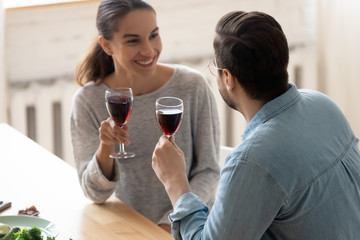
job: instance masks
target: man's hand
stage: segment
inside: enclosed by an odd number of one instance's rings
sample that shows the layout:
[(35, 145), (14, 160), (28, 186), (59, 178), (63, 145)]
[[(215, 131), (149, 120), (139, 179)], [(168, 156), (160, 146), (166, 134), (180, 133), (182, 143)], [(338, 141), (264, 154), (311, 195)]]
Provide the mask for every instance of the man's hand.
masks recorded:
[(169, 140), (166, 136), (162, 136), (157, 144), (153, 153), (152, 162), (152, 167), (155, 172), (157, 176), (164, 186), (168, 194), (173, 206), (174, 206), (178, 198), (185, 193), (189, 192), (190, 188), (186, 172), (186, 165), (183, 152), (176, 144), (173, 136)]

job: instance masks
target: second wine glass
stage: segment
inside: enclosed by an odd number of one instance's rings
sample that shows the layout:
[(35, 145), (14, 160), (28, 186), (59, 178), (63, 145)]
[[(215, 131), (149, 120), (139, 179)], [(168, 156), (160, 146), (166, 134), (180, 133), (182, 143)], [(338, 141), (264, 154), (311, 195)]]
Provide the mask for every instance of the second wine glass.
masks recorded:
[(181, 120), (182, 120), (183, 108), (183, 102), (181, 99), (174, 97), (161, 97), (156, 100), (156, 116), (158, 124), (164, 135), (166, 135), (169, 140), (173, 134), (174, 135), (177, 131), (180, 126)]
[[(112, 89), (107, 89), (105, 93), (106, 106), (109, 113), (117, 125), (123, 127), (127, 122), (130, 117), (132, 111), (133, 103), (133, 94), (131, 88), (114, 88)], [(131, 152), (125, 152), (123, 143), (119, 143), (119, 152), (115, 152), (110, 155), (110, 157), (116, 159), (120, 159), (131, 158), (135, 156), (135, 154)]]

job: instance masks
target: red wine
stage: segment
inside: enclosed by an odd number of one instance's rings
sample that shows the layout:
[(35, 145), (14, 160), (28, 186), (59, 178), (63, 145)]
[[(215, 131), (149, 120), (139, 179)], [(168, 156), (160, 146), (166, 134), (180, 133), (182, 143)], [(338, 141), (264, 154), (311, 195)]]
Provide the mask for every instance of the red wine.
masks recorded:
[(113, 118), (117, 125), (122, 125), (126, 123), (130, 117), (133, 103), (131, 98), (127, 96), (111, 96), (107, 98), (106, 105), (109, 113)]
[(156, 113), (158, 122), (160, 127), (165, 135), (170, 136), (174, 134), (178, 129), (179, 128), (182, 116), (182, 112), (181, 110), (173, 109), (168, 109), (164, 110), (158, 110)]

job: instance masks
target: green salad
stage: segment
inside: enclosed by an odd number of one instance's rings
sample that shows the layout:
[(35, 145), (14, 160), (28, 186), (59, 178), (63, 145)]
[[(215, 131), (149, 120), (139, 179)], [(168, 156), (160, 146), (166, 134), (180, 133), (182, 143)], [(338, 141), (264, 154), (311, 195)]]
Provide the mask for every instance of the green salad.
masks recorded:
[[(45, 240), (44, 236), (43, 238), (42, 232), (39, 228), (35, 227), (29, 228), (11, 227), (5, 224), (0, 224), (0, 240)], [(55, 237), (51, 237), (47, 236), (46, 240), (56, 240)]]

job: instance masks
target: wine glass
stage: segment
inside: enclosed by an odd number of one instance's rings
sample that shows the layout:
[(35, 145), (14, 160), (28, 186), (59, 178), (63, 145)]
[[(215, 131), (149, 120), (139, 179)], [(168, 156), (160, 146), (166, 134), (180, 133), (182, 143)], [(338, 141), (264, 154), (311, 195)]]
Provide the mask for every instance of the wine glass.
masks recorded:
[(158, 124), (164, 135), (170, 140), (171, 136), (175, 134), (179, 127), (181, 122), (183, 110), (183, 102), (181, 99), (174, 97), (161, 97), (156, 100), (156, 116)]
[[(131, 114), (133, 103), (133, 94), (131, 88), (114, 88), (106, 90), (105, 95), (106, 105), (108, 112), (115, 122), (118, 125), (122, 127), (126, 124)], [(119, 152), (110, 154), (110, 158), (119, 159), (131, 158), (135, 156), (135, 154), (131, 152), (125, 152), (123, 143), (119, 143)]]

